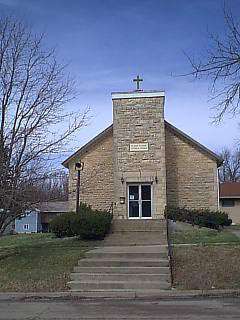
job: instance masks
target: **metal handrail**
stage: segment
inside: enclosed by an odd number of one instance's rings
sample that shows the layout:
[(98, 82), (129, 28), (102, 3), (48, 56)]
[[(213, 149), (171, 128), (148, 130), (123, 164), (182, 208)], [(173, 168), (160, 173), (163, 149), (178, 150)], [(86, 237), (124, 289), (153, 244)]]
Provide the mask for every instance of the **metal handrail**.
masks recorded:
[(172, 241), (170, 237), (170, 231), (169, 224), (170, 220), (169, 220), (167, 215), (167, 211), (165, 210), (166, 213), (165, 214), (166, 223), (167, 235), (168, 254), (169, 260), (170, 271), (171, 281), (171, 287), (173, 287), (174, 280), (173, 277), (173, 268), (174, 264), (173, 251), (173, 246)]

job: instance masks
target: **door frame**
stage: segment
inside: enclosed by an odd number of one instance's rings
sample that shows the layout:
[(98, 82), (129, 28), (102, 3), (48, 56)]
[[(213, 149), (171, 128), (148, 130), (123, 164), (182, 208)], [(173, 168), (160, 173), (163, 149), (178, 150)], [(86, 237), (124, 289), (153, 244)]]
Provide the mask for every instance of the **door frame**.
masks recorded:
[[(153, 209), (153, 188), (151, 183), (128, 183), (127, 186), (127, 207), (128, 215), (127, 213), (128, 219), (135, 220), (143, 220), (152, 219)], [(130, 217), (129, 214), (129, 206), (130, 202), (129, 195), (129, 187), (132, 186), (138, 186), (139, 192), (139, 201), (138, 199), (139, 207), (139, 217)], [(151, 217), (142, 217), (142, 201), (141, 186), (147, 185), (150, 186), (151, 190)]]

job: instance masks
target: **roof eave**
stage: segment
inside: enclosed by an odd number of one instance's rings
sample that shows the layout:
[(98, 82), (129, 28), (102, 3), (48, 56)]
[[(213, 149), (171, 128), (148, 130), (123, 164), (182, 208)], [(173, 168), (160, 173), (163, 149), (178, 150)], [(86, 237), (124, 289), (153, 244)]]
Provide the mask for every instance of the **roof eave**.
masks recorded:
[[(180, 130), (165, 120), (165, 125), (171, 130), (180, 136), (181, 136), (191, 143), (193, 146), (197, 146), (203, 152), (216, 161), (217, 165), (217, 168), (221, 166), (223, 162), (223, 159), (209, 149)], [(85, 151), (93, 144), (97, 142), (113, 129), (113, 124), (112, 124), (104, 130), (79, 149), (64, 161), (63, 160), (62, 164), (65, 168), (69, 168), (69, 163), (76, 155), (80, 155), (81, 154)]]
[(206, 154), (209, 156), (217, 162), (217, 167), (219, 167), (222, 165), (223, 161), (224, 160), (212, 151), (194, 139), (189, 136), (185, 133), (174, 126), (165, 120), (165, 124), (173, 131), (175, 132), (179, 135), (183, 137), (193, 145), (196, 146)]
[(64, 161), (63, 160), (62, 164), (65, 168), (69, 168), (69, 162), (76, 156), (81, 154), (85, 151), (93, 144), (97, 142), (102, 138), (108, 133), (112, 130), (113, 126), (113, 124), (112, 124), (109, 126), (92, 139), (87, 143), (70, 156)]
[(240, 195), (235, 195), (221, 196), (220, 194), (219, 198), (222, 199), (240, 199)]

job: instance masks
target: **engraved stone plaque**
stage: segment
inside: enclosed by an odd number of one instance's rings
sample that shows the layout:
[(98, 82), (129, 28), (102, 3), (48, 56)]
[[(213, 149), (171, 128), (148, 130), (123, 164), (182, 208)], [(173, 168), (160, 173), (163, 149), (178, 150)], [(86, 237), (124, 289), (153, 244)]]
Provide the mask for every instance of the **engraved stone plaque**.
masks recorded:
[(130, 146), (130, 150), (131, 152), (136, 151), (148, 151), (148, 143), (131, 143)]

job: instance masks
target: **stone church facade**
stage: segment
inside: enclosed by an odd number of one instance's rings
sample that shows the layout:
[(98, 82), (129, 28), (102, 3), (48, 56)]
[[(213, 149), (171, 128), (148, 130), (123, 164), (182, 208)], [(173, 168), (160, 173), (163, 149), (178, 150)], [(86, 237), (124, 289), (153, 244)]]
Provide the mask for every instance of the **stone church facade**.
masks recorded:
[(64, 161), (63, 165), (69, 169), (69, 202), (71, 211), (76, 210), (76, 188), (77, 174), (74, 166), (80, 160), (84, 162), (84, 169), (81, 173), (80, 200), (97, 209), (107, 210), (112, 206), (115, 219), (159, 219), (163, 218), (165, 206), (174, 206), (194, 208), (208, 208), (214, 210), (218, 210), (218, 179), (217, 168), (221, 163), (221, 159), (211, 151), (179, 130), (164, 119), (164, 107), (165, 95), (163, 91), (146, 91), (138, 90), (131, 92), (112, 93), (113, 111), (113, 124), (106, 129)]

